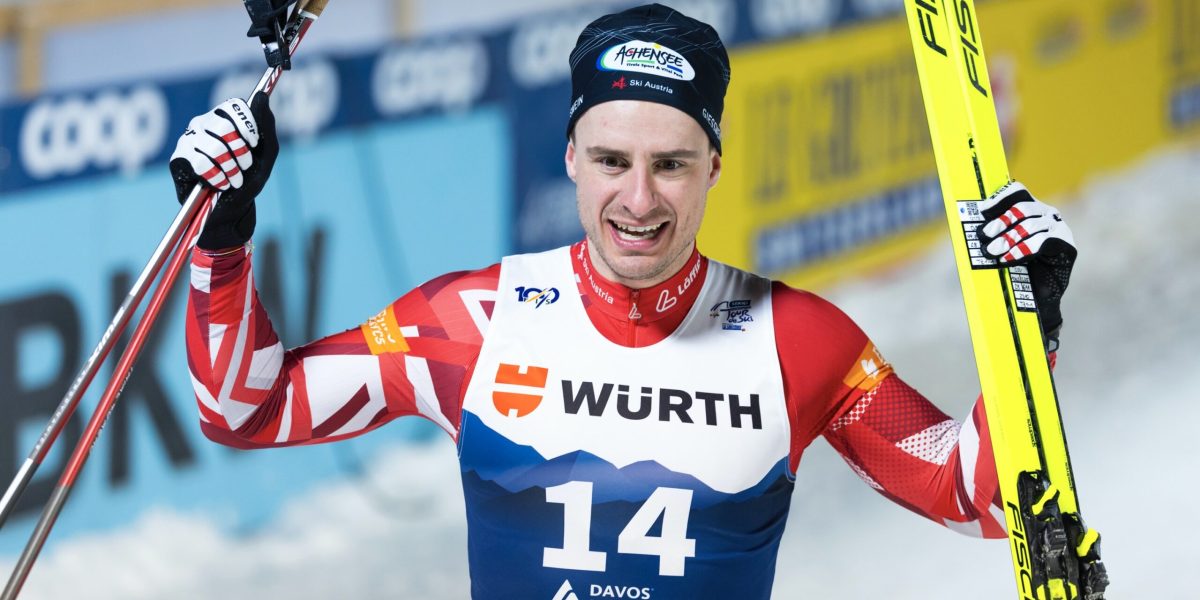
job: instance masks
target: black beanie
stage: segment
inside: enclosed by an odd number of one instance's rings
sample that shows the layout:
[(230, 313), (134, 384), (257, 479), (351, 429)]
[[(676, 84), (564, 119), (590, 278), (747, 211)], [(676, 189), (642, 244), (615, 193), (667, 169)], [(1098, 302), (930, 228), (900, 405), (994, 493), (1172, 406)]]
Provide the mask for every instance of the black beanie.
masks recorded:
[(656, 102), (677, 108), (695, 119), (708, 136), (716, 151), (721, 153), (720, 122), (730, 75), (728, 54), (716, 31), (711, 26), (658, 3), (633, 8), (596, 19), (582, 31), (570, 56), (572, 95), (567, 132), (569, 138), (577, 121), (586, 110), (603, 102), (629, 99)]

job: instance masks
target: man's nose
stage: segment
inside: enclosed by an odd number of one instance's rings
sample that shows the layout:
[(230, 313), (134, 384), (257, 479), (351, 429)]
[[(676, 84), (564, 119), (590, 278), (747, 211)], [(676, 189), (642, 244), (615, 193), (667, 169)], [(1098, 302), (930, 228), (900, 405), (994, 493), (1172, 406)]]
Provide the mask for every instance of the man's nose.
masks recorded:
[(657, 192), (653, 175), (649, 169), (635, 168), (630, 171), (629, 187), (626, 192), (623, 204), (633, 217), (642, 218), (653, 212), (658, 206)]

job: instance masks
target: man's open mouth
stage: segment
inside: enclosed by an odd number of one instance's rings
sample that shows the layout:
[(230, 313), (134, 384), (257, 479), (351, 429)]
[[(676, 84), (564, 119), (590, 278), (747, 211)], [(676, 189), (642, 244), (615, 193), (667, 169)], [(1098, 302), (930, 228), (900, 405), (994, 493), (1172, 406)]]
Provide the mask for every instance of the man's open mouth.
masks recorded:
[(664, 229), (666, 222), (647, 226), (634, 226), (622, 224), (609, 220), (620, 239), (628, 241), (637, 241), (650, 240), (657, 236), (660, 231)]

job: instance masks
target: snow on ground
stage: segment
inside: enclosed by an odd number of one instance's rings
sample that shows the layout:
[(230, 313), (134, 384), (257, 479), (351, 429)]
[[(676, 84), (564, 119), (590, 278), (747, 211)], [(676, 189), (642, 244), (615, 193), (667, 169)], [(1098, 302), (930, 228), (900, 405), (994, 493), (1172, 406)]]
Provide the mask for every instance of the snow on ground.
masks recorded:
[[(1187, 377), (1200, 368), (1200, 271), (1193, 263), (1200, 254), (1200, 219), (1193, 210), (1200, 184), (1200, 150), (1182, 149), (1156, 156), (1131, 169), (1091, 183), (1071, 203), (1058, 198), (1082, 252), (1064, 307), (1066, 321), (1057, 379), (1085, 516), (1104, 535), (1103, 552), (1113, 580), (1110, 597), (1185, 598), (1180, 558), (1190, 554), (1186, 504), (1197, 491), (1193, 426), (1200, 418), (1200, 397)], [(330, 484), (318, 492), (293, 500), (273, 522), (250, 534), (229, 534), (205, 516), (162, 511), (150, 513), (122, 532), (76, 538), (56, 545), (38, 561), (23, 598), (382, 598), (455, 599), (468, 597), (464, 519), (453, 446), (440, 439), (428, 447), (397, 447), (376, 456), (364, 477)], [(822, 441), (807, 451), (798, 477), (791, 520), (780, 551), (775, 598), (1009, 599), (1014, 588), (1005, 544), (959, 536), (893, 506), (862, 483)], [(978, 389), (949, 247), (942, 244), (914, 263), (825, 292), (864, 327), (907, 380), (954, 416), (965, 417)], [(12, 562), (0, 561), (6, 574)]]

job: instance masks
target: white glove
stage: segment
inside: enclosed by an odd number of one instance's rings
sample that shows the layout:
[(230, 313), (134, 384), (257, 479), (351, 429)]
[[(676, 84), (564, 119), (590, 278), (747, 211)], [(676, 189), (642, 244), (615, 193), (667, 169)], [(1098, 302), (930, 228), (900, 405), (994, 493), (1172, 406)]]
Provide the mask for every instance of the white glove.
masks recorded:
[(1034, 198), (1022, 183), (1012, 182), (982, 203), (979, 208), (988, 221), (982, 229), (982, 235), (991, 240), (985, 247), (986, 252), (1006, 264), (1023, 264), (1025, 259), (1038, 253), (1048, 240), (1057, 240), (1075, 249), (1073, 234), (1057, 209)]
[(250, 149), (258, 145), (259, 129), (247, 103), (242, 99), (227, 100), (208, 112), (194, 117), (189, 123), (188, 127), (178, 140), (176, 148), (171, 157), (172, 164), (181, 159), (186, 160), (193, 173), (213, 188), (223, 191), (240, 188), (243, 182), (242, 172), (250, 168), (254, 161)]
[(1061, 299), (1066, 290), (1077, 253), (1072, 233), (1057, 209), (1038, 200), (1019, 182), (1011, 182), (980, 205), (980, 210), (987, 221), (981, 229), (984, 251), (1006, 266), (1024, 265), (1028, 267), (1043, 330), (1051, 349), (1057, 348), (1057, 335), (1063, 321), (1060, 308)]
[(255, 227), (254, 199), (260, 194), (268, 179), (279, 151), (274, 118), (269, 106), (269, 96), (259, 93), (248, 103), (240, 99), (227, 100), (211, 110), (192, 119), (187, 129), (179, 139), (169, 165), (179, 201), (184, 202), (191, 189), (200, 181), (222, 193), (209, 216), (197, 244), (200, 248), (213, 250), (240, 246), (250, 239)]

